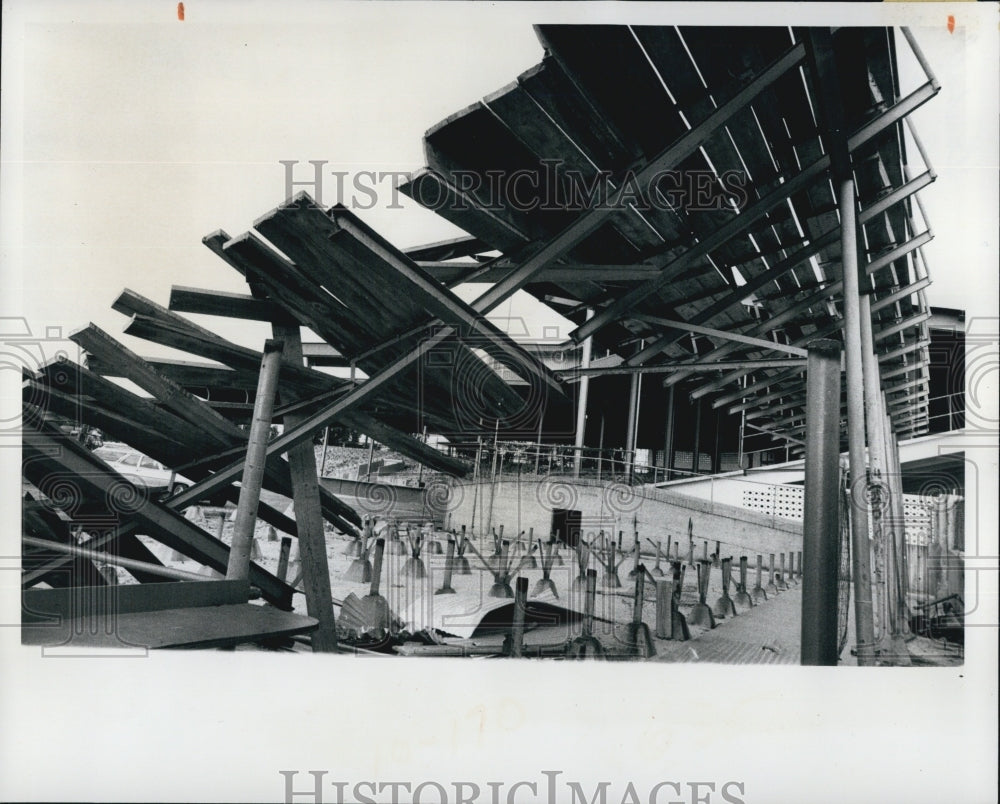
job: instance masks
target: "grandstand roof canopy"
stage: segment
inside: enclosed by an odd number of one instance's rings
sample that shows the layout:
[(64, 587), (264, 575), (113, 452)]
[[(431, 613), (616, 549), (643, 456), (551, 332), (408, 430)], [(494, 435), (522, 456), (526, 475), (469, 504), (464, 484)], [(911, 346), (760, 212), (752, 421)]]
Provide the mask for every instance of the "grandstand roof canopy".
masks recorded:
[(928, 276), (918, 249), (932, 238), (914, 194), (935, 178), (923, 154), (911, 165), (903, 130), (907, 115), (935, 95), (939, 87), (907, 31), (906, 38), (928, 81), (902, 96), (897, 76), (895, 31), (887, 28), (822, 29), (558, 25), (535, 28), (546, 52), (542, 61), (499, 90), (438, 123), (423, 138), (427, 166), (402, 187), (405, 193), (467, 231), (470, 236), (408, 252), (424, 271), (450, 286), (465, 281), (516, 284), (576, 323), (573, 340), (594, 336), (595, 348), (620, 354), (626, 367), (658, 372), (667, 386), (684, 380), (695, 398), (709, 397), (714, 407), (755, 416), (756, 425), (793, 436), (803, 431), (805, 347), (813, 338), (842, 336), (843, 314), (840, 219), (836, 177), (855, 177), (862, 291), (870, 296), (875, 346), (896, 432), (901, 436), (926, 431)]
[[(248, 393), (261, 358), (176, 314), (201, 313), (308, 326), (329, 344), (322, 360), (366, 373), (361, 384), (305, 368), (291, 371), (278, 416), (294, 411), (307, 417), (267, 448), (278, 453), (337, 418), (353, 421), (361, 431), (446, 472), (466, 469), (410, 436), (422, 428), (447, 436), (494, 429), (535, 431), (543, 400), (558, 398), (582, 370), (555, 371), (486, 317), (521, 288), (577, 324), (570, 337), (618, 355), (587, 370), (592, 373), (648, 372), (731, 414), (743, 411), (756, 428), (796, 442), (804, 432), (805, 348), (814, 338), (841, 338), (844, 315), (838, 183), (853, 176), (857, 190), (858, 250), (863, 292), (870, 298), (874, 345), (897, 436), (927, 431), (929, 277), (919, 249), (932, 237), (915, 194), (935, 178), (915, 135), (904, 137), (905, 116), (937, 94), (938, 86), (908, 32), (903, 35), (928, 80), (904, 95), (897, 79), (894, 29), (600, 26), (538, 26), (543, 61), (484, 99), (446, 118), (424, 134), (426, 165), (400, 188), (469, 234), (402, 252), (341, 205), (325, 211), (304, 193), (289, 199), (236, 238), (218, 230), (204, 243), (248, 280), (251, 296), (174, 287), (169, 310), (126, 290), (114, 306), (134, 318), (125, 332), (227, 365), (226, 371), (169, 361), (157, 365), (179, 383)], [(101, 332), (86, 337), (94, 368), (107, 373), (115, 357)], [(489, 290), (469, 304), (451, 290), (468, 282), (486, 283)], [(906, 146), (912, 140), (920, 159), (910, 166)], [(235, 463), (212, 482), (236, 476)], [(235, 411), (249, 401), (220, 400)]]

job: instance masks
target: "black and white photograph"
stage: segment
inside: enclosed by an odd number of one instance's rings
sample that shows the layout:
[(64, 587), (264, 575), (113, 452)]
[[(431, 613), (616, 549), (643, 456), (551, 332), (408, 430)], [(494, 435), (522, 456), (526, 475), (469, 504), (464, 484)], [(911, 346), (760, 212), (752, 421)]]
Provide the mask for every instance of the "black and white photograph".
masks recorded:
[(827, 3), (123, 2), (3, 3), (0, 211), (3, 510), (0, 621), (0, 800), (683, 804), (996, 800), (1000, 394), (997, 3)]

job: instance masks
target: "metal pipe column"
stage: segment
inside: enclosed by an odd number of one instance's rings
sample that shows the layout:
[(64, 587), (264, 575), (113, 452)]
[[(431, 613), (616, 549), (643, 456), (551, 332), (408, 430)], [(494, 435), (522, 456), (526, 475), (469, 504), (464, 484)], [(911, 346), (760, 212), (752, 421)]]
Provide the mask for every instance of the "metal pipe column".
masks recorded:
[(701, 425), (702, 403), (700, 398), (695, 403), (695, 414), (694, 437), (692, 456), (692, 475), (698, 474), (700, 467), (700, 435)]
[(806, 444), (802, 567), (801, 665), (836, 666), (838, 661), (838, 629), (839, 516), (840, 364), (841, 344), (831, 340), (815, 340), (809, 344), (806, 384)]
[(892, 630), (893, 615), (898, 605), (891, 580), (894, 575), (893, 555), (888, 546), (894, 526), (891, 503), (892, 487), (888, 480), (889, 466), (885, 440), (879, 367), (874, 350), (870, 297), (867, 293), (859, 292), (859, 319), (864, 380), (865, 414), (870, 479), (869, 494), (873, 524), (874, 551), (876, 558), (875, 575), (881, 626), (883, 635)]
[(908, 609), (907, 596), (909, 585), (909, 558), (907, 552), (905, 531), (906, 527), (901, 468), (898, 450), (898, 442), (888, 411), (887, 400), (883, 393), (885, 408), (883, 430), (886, 441), (887, 461), (890, 468), (892, 484), (892, 511), (894, 519), (898, 524), (895, 530), (895, 538), (891, 546), (894, 556), (896, 573), (895, 580), (899, 605), (894, 614), (894, 634), (905, 635), (909, 633)]
[[(630, 381), (629, 401), (626, 438), (626, 465), (625, 470), (626, 482), (630, 482), (634, 471), (636, 436), (639, 400), (641, 385), (641, 372), (631, 374)], [(641, 343), (637, 350), (637, 354), (642, 348)]]
[(282, 342), (268, 339), (265, 343), (256, 393), (253, 417), (249, 434), (248, 445), (237, 508), (226, 576), (230, 580), (248, 579), (251, 548), (267, 454), (268, 437), (271, 425), (283, 346)]
[[(588, 374), (583, 374), (580, 380), (578, 409), (577, 414), (574, 460), (574, 477), (579, 477), (582, 463), (582, 450), (584, 442), (586, 424), (589, 387), (589, 378)], [(590, 367), (592, 351), (592, 337), (588, 337), (583, 341), (582, 348), (581, 368), (586, 370)], [(588, 308), (586, 315), (588, 320), (593, 317), (594, 312), (592, 308)]]
[(667, 410), (665, 425), (664, 442), (664, 456), (665, 480), (669, 481), (671, 477), (674, 437), (675, 401), (675, 391), (674, 386), (670, 386), (668, 393)]
[(873, 614), (868, 516), (866, 494), (864, 383), (862, 362), (855, 191), (853, 179), (845, 179), (839, 187), (839, 206), (841, 218), (841, 236), (843, 271), (844, 324), (847, 394), (849, 461), (851, 483), (850, 506), (852, 538), (852, 567), (855, 601), (856, 647), (858, 664), (864, 666), (875, 665)]

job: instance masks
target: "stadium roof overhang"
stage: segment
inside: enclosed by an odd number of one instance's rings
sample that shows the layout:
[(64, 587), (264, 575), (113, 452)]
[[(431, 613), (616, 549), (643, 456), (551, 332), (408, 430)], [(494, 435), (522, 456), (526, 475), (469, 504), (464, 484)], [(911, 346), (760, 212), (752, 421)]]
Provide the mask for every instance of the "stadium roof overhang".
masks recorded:
[(577, 324), (570, 337), (613, 351), (625, 360), (615, 371), (649, 371), (730, 413), (745, 411), (756, 427), (796, 441), (803, 433), (805, 346), (817, 337), (841, 339), (844, 319), (838, 176), (854, 177), (856, 191), (861, 292), (869, 297), (875, 351), (894, 428), (899, 436), (919, 434), (927, 429), (928, 335), (929, 310), (923, 291), (931, 283), (920, 248), (933, 237), (915, 194), (936, 178), (911, 127), (919, 161), (909, 163), (904, 132), (910, 114), (940, 89), (908, 31), (902, 32), (927, 81), (905, 96), (900, 90), (893, 28), (830, 29), (608, 26), (537, 26), (546, 56), (515, 81), (431, 128), (423, 138), (427, 163), (401, 189), (470, 235), (408, 252), (423, 270), (450, 286), (470, 281), (494, 283), (494, 289), (522, 288)]

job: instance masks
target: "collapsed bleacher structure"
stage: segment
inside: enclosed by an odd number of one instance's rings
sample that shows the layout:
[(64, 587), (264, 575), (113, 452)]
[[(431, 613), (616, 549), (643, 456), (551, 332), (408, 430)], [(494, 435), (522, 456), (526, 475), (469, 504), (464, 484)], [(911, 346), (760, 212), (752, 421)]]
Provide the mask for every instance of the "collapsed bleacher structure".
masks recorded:
[[(682, 392), (779, 439), (798, 457), (809, 447), (806, 362), (811, 342), (833, 340), (846, 348), (846, 393), (825, 402), (855, 478), (864, 478), (903, 513), (895, 444), (928, 428), (928, 271), (920, 250), (932, 237), (915, 195), (935, 178), (906, 117), (940, 89), (910, 33), (880, 28), (820, 29), (545, 25), (536, 29), (546, 55), (514, 82), (432, 127), (423, 138), (427, 164), (400, 187), (403, 193), (461, 228), (468, 236), (403, 252), (341, 205), (325, 210), (304, 193), (288, 199), (236, 237), (218, 230), (203, 239), (221, 263), (246, 278), (247, 295), (176, 286), (165, 306), (126, 289), (113, 306), (129, 319), (126, 334), (190, 354), (200, 362), (142, 358), (93, 324), (72, 333), (86, 364), (61, 359), (24, 378), (24, 478), (31, 486), (24, 504), (25, 641), (58, 644), (69, 632), (45, 627), (55, 614), (86, 619), (79, 592), (107, 584), (94, 562), (129, 560), (141, 591), (115, 592), (120, 623), (132, 616), (138, 645), (226, 645), (310, 634), (313, 650), (333, 650), (338, 643), (326, 551), (332, 532), (365, 540), (373, 525), (318, 481), (313, 438), (338, 421), (444, 477), (475, 477), (483, 440), (570, 444), (577, 477), (594, 440), (587, 399), (602, 376), (626, 380), (623, 478), (634, 483), (636, 384), (643, 375), (662, 384), (664, 478), (673, 467), (674, 413)], [(244, 522), (258, 519), (299, 540), (301, 590), (250, 560), (241, 571), (228, 544), (184, 517), (185, 510), (207, 500), (235, 503)], [(857, 505), (852, 510), (855, 594), (871, 605), (870, 559), (887, 580), (886, 636), (907, 631), (903, 529)], [(567, 349), (583, 346), (568, 370), (557, 371), (491, 321), (490, 312), (524, 290), (575, 323)], [(159, 501), (127, 481), (56, 425), (65, 417), (96, 428), (190, 478), (194, 484)], [(258, 351), (226, 340), (183, 314), (215, 315), (271, 324), (272, 340)], [(352, 375), (343, 379), (304, 363), (300, 326), (320, 336)], [(142, 535), (228, 577), (194, 581), (153, 554)], [(906, 94), (899, 87), (896, 41), (903, 42), (925, 72), (926, 82)], [(862, 611), (857, 626), (858, 661), (872, 662), (877, 648)], [(473, 281), (489, 286), (474, 302), (462, 302), (453, 288)], [(253, 492), (260, 487), (294, 502), (294, 513), (268, 504)], [(306, 596), (308, 616), (292, 613), (295, 591)], [(283, 428), (271, 441), (259, 434), (274, 421)], [(127, 378), (149, 396), (134, 393), (112, 378)], [(453, 445), (447, 451), (429, 443), (427, 433)]]

